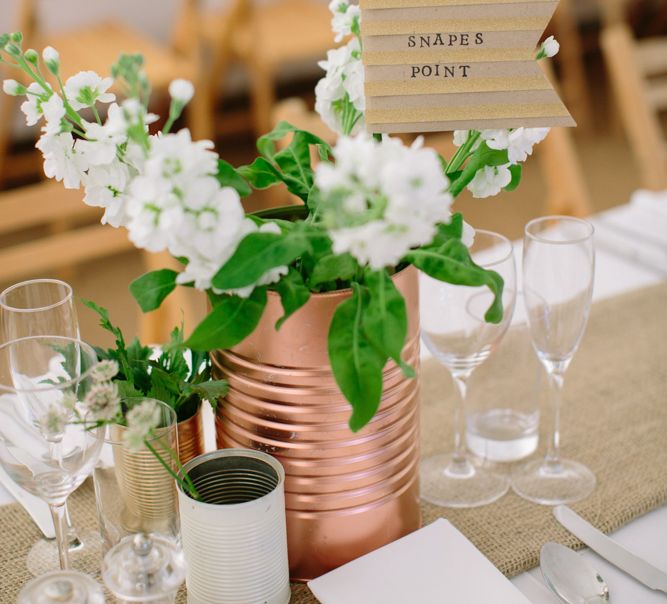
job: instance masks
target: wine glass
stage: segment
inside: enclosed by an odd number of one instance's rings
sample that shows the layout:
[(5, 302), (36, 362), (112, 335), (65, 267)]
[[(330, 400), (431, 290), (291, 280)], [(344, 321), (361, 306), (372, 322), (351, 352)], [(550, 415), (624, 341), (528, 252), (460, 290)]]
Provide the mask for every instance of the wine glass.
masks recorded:
[(594, 229), (590, 223), (576, 218), (555, 216), (537, 219), (527, 224), (525, 231), (523, 260), (524, 294), (529, 320), (533, 346), (549, 377), (551, 417), (550, 436), (545, 459), (530, 461), (513, 473), (512, 486), (517, 494), (528, 500), (545, 505), (555, 505), (574, 502), (586, 498), (594, 490), (596, 482), (594, 474), (585, 466), (575, 461), (562, 459), (560, 453), (560, 413), (565, 373), (579, 345), (585, 329), (591, 305), (595, 270)]
[[(3, 342), (31, 336), (47, 335), (69, 337), (78, 339), (80, 335), (78, 319), (71, 286), (64, 281), (53, 279), (35, 279), (11, 285), (0, 294), (0, 313), (2, 328)], [(74, 557), (95, 555), (99, 549), (99, 539), (92, 531), (85, 531), (83, 535), (75, 529), (66, 506), (65, 513), (70, 554)], [(35, 545), (28, 556), (28, 568), (37, 576), (48, 570), (44, 565), (55, 568), (57, 564), (57, 552), (53, 542), (42, 540)]]
[(509, 327), (516, 300), (516, 271), (512, 243), (503, 236), (493, 232), (478, 230), (470, 254), (477, 265), (501, 274), (505, 284), (502, 295), (503, 319), (497, 324), (485, 322), (485, 314), (493, 301), (493, 295), (487, 287), (466, 287), (448, 284), (420, 274), (420, 304), (422, 339), (435, 358), (450, 371), (458, 392), (458, 400), (455, 407), (455, 448), (453, 453), (440, 453), (421, 460), (422, 498), (431, 503), (446, 507), (469, 508), (491, 503), (506, 493), (509, 487), (509, 476), (497, 472), (483, 464), (474, 463), (466, 451), (464, 438), (465, 428), (465, 403), (468, 381), (475, 369), (488, 358)]
[(102, 587), (90, 577), (76, 571), (54, 571), (33, 579), (23, 587), (17, 598), (17, 604), (104, 604), (105, 599)]
[(99, 457), (103, 441), (104, 430), (86, 416), (82, 401), (93, 383), (92, 369), (97, 362), (97, 355), (91, 347), (76, 339), (51, 336), (38, 336), (15, 340), (0, 346), (0, 464), (11, 478), (22, 488), (45, 501), (49, 506), (54, 522), (61, 571), (69, 568), (69, 559), (65, 522), (65, 504), (69, 495), (90, 475)]

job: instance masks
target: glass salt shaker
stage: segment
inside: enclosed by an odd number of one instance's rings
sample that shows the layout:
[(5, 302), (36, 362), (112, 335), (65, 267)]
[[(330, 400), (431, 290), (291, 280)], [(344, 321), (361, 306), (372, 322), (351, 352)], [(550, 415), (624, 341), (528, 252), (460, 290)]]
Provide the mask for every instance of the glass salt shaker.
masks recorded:
[(179, 588), (185, 579), (185, 564), (182, 552), (174, 542), (157, 535), (140, 533), (126, 537), (108, 552), (104, 558), (102, 569), (102, 576), (107, 589), (122, 603), (173, 604)]
[(26, 584), (18, 595), (17, 604), (104, 604), (105, 600), (102, 587), (90, 577), (77, 571), (54, 571), (35, 578)]

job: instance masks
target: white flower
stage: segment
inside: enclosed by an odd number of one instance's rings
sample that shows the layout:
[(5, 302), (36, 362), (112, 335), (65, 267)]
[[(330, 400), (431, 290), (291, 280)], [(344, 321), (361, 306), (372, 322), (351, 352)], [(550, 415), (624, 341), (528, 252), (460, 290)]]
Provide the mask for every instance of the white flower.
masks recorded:
[(190, 131), (182, 128), (178, 133), (164, 135), (160, 134), (151, 137), (151, 148), (144, 169), (146, 175), (152, 178), (161, 178), (169, 180), (176, 186), (182, 187), (189, 181), (202, 177), (216, 174), (218, 167), (218, 155), (213, 151), (214, 143), (208, 140), (192, 141)]
[(117, 228), (125, 225), (126, 218), (125, 211), (126, 197), (125, 193), (130, 180), (129, 167), (116, 158), (112, 163), (102, 166), (91, 166), (83, 179), (85, 190), (84, 202), (88, 205), (96, 207), (102, 207), (106, 209), (105, 213), (102, 219), (102, 224), (109, 224)]
[(365, 108), (364, 79), (364, 71), (359, 40), (355, 37), (342, 47), (327, 52), (327, 60), (319, 63), (320, 67), (326, 71), (326, 75), (318, 83), (315, 90), (316, 96), (315, 109), (329, 128), (338, 133), (343, 133), (347, 125), (342, 123), (343, 113), (341, 105), (347, 101), (360, 115), (351, 132), (353, 134), (362, 130), (364, 122), (363, 115)]
[(554, 36), (549, 36), (542, 44), (538, 56), (540, 58), (546, 57), (551, 58), (557, 55), (560, 49), (560, 45)]
[(40, 84), (33, 82), (27, 88), (26, 100), (21, 104), (20, 108), (26, 117), (26, 124), (29, 126), (35, 126), (42, 116), (42, 103), (49, 98)]
[(113, 85), (113, 78), (109, 77), (103, 79), (96, 73), (92, 71), (83, 71), (69, 78), (65, 84), (65, 93), (70, 104), (75, 110), (79, 110), (83, 108), (93, 106), (96, 102), (109, 103), (115, 101), (115, 95), (106, 91)]
[(13, 79), (5, 79), (3, 82), (3, 92), (8, 95), (12, 96), (16, 96), (24, 94), (26, 90), (24, 86), (17, 81)]
[(110, 421), (117, 417), (121, 411), (120, 398), (117, 385), (113, 382), (100, 382), (92, 384), (83, 401), (83, 406), (89, 415), (88, 417), (94, 421)]
[(421, 148), (422, 141), (418, 139), (412, 147), (406, 147), (400, 140), (386, 137), (379, 143), (364, 133), (354, 138), (341, 137), (334, 150), (336, 164), (322, 163), (317, 166), (315, 181), (322, 195), (322, 219), (332, 239), (336, 254), (351, 253), (362, 266), (367, 265), (376, 270), (390, 266), (396, 266), (410, 249), (429, 243), (436, 233), (437, 223), (449, 222), (452, 197), (447, 191), (448, 183), (435, 150)]
[(50, 440), (62, 438), (71, 415), (70, 411), (65, 406), (51, 403), (48, 408), (47, 412), (39, 419), (39, 426), (42, 433)]
[(43, 49), (42, 56), (45, 63), (48, 69), (53, 73), (57, 73), (60, 63), (60, 56), (57, 50), (50, 46), (48, 46)]
[(468, 248), (471, 248), (474, 243), (475, 239), (476, 233), (475, 229), (469, 224), (463, 220), (463, 230), (461, 240)]
[(486, 140), (487, 145), (492, 149), (501, 150), (507, 150), (510, 164), (516, 164), (525, 161), (528, 156), (532, 154), (534, 145), (542, 141), (549, 133), (549, 128), (520, 128), (512, 130), (495, 130), (482, 132), (482, 138)]
[(170, 184), (167, 180), (145, 176), (139, 176), (130, 183), (126, 211), (128, 218), (127, 225), (130, 240), (138, 247), (153, 252), (158, 252), (166, 249), (172, 237), (172, 231), (178, 228), (183, 219), (183, 212)]
[(99, 382), (105, 382), (110, 381), (119, 373), (119, 364), (114, 360), (104, 360), (97, 363), (91, 370), (91, 376), (94, 381)]
[(193, 84), (189, 81), (184, 79), (174, 79), (169, 86), (169, 93), (173, 100), (183, 105), (188, 104), (194, 95), (195, 91)]
[(486, 166), (477, 172), (474, 178), (468, 186), (468, 188), (472, 193), (475, 198), (485, 198), (499, 194), (503, 188), (510, 184), (512, 179), (512, 175), (509, 169), (509, 164), (502, 166)]
[(132, 451), (137, 451), (142, 449), (145, 444), (145, 440), (149, 438), (152, 431), (160, 425), (161, 421), (161, 414), (160, 409), (154, 401), (150, 400), (146, 400), (141, 403), (130, 410), (126, 415), (127, 427), (124, 436), (125, 445)]
[(350, 5), (347, 0), (330, 0), (329, 8), (333, 16), (331, 24), (332, 30), (336, 35), (335, 42), (339, 42), (353, 33), (355, 29), (358, 29), (361, 16), (361, 12), (358, 5)]
[(93, 166), (99, 166), (109, 164), (114, 160), (117, 154), (118, 147), (127, 141), (127, 131), (128, 125), (124, 117), (123, 110), (115, 103), (110, 105), (106, 123), (102, 125), (96, 123), (82, 122), (88, 140), (78, 140), (77, 149), (85, 158), (88, 163)]
[(62, 121), (65, 116), (66, 112), (62, 98), (54, 92), (49, 99), (41, 103), (41, 110), (47, 124), (41, 130), (48, 135), (55, 135), (60, 133), (62, 129)]
[(78, 189), (87, 166), (82, 156), (75, 151), (74, 140), (70, 132), (53, 135), (43, 135), (35, 146), (42, 152), (44, 159), (44, 171), (46, 176), (62, 182), (67, 189)]
[(151, 124), (155, 122), (159, 119), (158, 115), (151, 113), (147, 113), (145, 108), (138, 99), (131, 98), (121, 102), (122, 113), (127, 124), (135, 124), (141, 116), (145, 125)]

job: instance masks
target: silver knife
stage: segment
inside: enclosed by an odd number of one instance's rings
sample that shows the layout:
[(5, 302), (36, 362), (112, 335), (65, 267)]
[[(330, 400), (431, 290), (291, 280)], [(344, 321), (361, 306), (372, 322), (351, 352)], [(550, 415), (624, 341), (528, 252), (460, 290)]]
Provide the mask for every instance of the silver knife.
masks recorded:
[(33, 519), (46, 538), (51, 539), (55, 539), (55, 531), (52, 518), (47, 504), (42, 500), (26, 491), (17, 485), (10, 477), (0, 465), (0, 483), (24, 508)]
[(558, 522), (599, 555), (649, 588), (667, 593), (667, 573), (653, 566), (646, 561), (631, 553), (615, 541), (591, 525), (568, 507), (561, 505), (554, 508), (553, 513)]

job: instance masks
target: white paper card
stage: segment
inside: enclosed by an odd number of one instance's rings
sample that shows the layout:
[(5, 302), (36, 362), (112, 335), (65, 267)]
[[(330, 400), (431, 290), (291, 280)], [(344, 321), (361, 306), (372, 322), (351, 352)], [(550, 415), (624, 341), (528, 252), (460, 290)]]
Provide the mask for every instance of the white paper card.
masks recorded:
[(399, 540), (366, 555), (308, 583), (309, 587), (322, 604), (477, 604), (489, 602), (495, 604), (531, 604), (520, 591), (512, 585), (470, 541), (447, 521), (441, 519)]

